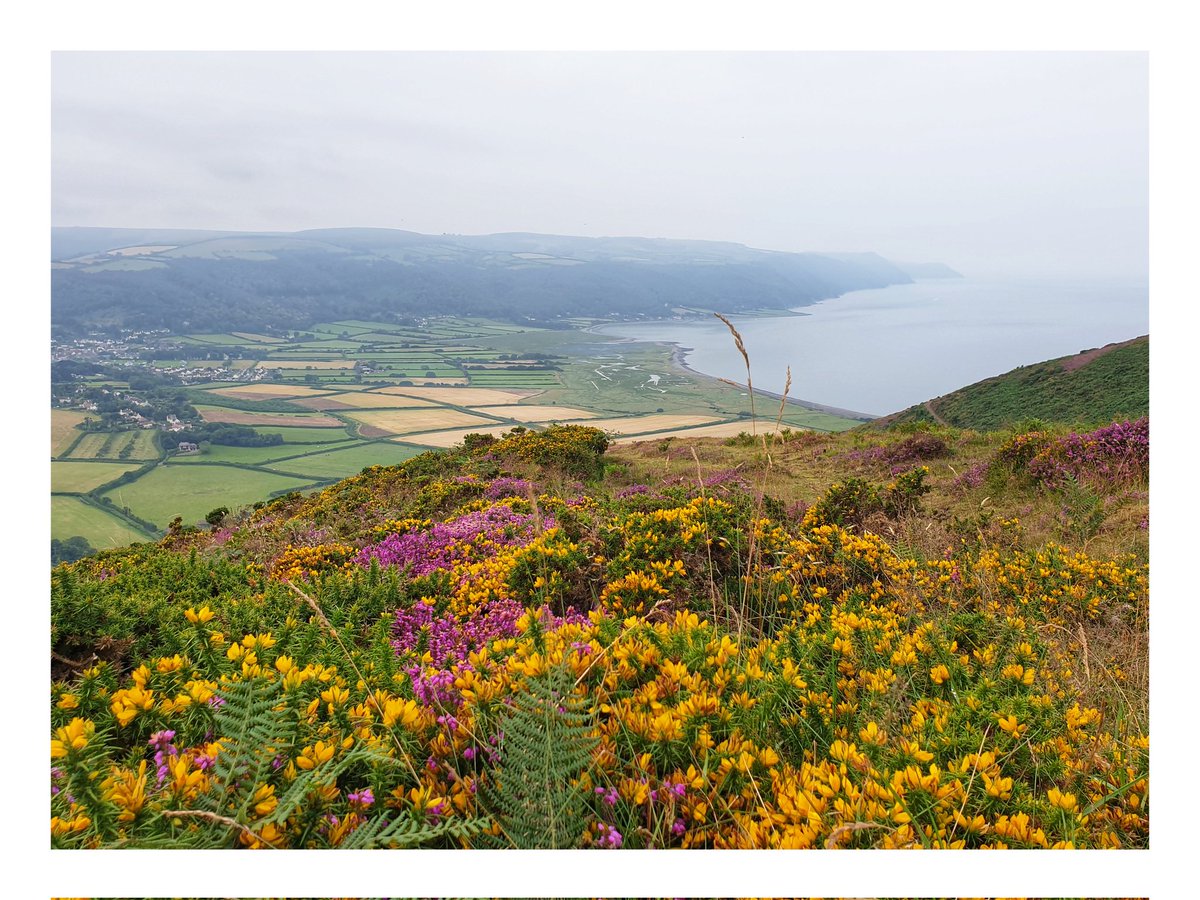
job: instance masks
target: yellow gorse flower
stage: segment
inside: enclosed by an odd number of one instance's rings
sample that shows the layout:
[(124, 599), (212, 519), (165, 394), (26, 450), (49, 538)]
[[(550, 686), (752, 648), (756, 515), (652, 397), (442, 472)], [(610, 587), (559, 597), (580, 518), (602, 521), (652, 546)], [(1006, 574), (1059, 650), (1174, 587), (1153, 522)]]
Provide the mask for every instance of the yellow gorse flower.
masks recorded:
[(51, 742), (51, 758), (58, 758), (66, 756), (71, 752), (85, 749), (95, 732), (94, 722), (76, 717), (66, 726), (56, 729), (54, 738)]

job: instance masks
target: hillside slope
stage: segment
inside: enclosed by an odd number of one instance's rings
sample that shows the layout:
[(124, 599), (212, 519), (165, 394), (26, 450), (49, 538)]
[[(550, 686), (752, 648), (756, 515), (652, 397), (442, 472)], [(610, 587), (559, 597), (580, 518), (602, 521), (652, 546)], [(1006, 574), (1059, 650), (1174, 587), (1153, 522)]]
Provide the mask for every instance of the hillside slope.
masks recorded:
[[(575, 426), (487, 439), (365, 472), (309, 496), (291, 495), (232, 514), (210, 531), (175, 527), (166, 539), (60, 565), (52, 573), (51, 834), (54, 847), (494, 847), (695, 848), (1146, 847), (1148, 836), (1146, 477), (1148, 423), (1110, 425), (1102, 440), (1045, 431), (1015, 437), (949, 431), (778, 435), (768, 453), (756, 440), (650, 440), (609, 453), (602, 431)], [(1066, 494), (1054, 478), (1078, 465)]]
[(1022, 366), (1005, 374), (978, 382), (904, 411), (876, 420), (881, 425), (934, 421), (956, 427), (990, 431), (1028, 420), (1074, 424), (1095, 424), (1117, 418), (1137, 418), (1149, 414), (1149, 336), (1144, 336), (1034, 365)]
[(592, 238), (535, 234), (427, 235), (388, 229), (328, 229), (279, 234), (69, 228), (52, 230), (52, 325), (62, 334), (125, 328), (165, 328), (176, 331), (295, 329), (344, 318), (417, 317), (430, 313), (484, 316), (523, 322), (585, 316), (664, 316), (677, 306), (738, 310), (803, 306), (850, 291), (910, 282), (908, 275), (875, 253), (828, 255), (757, 250), (733, 243), (636, 238)]

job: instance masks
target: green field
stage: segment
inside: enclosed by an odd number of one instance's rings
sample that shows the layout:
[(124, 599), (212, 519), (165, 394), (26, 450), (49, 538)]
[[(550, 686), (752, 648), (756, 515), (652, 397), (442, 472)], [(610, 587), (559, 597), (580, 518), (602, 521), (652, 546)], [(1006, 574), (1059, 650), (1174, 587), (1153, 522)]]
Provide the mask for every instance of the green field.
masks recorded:
[(261, 434), (281, 434), (285, 444), (323, 444), (344, 439), (350, 439), (346, 431), (329, 428), (310, 428), (291, 426), (255, 426), (255, 431)]
[(374, 465), (395, 465), (422, 452), (420, 449), (407, 447), (384, 441), (367, 443), (357, 442), (358, 446), (345, 449), (338, 449), (313, 455), (281, 460), (269, 465), (270, 469), (322, 478), (341, 478), (356, 474), (366, 467)]
[(124, 473), (139, 468), (139, 463), (82, 462), (77, 461), (52, 461), (51, 466), (51, 487), (53, 493), (86, 493), (114, 480)]
[(135, 481), (105, 493), (117, 507), (128, 507), (138, 516), (164, 529), (175, 516), (182, 516), (186, 523), (201, 522), (208, 511), (224, 505), (232, 509), (266, 499), (272, 493), (303, 488), (313, 481), (282, 476), (277, 474), (222, 465), (188, 465), (168, 464), (159, 466)]
[(63, 540), (76, 536), (83, 536), (95, 549), (105, 549), (122, 546), (135, 542), (152, 540), (151, 536), (142, 533), (116, 517), (87, 503), (78, 497), (52, 496), (51, 501), (51, 537)]

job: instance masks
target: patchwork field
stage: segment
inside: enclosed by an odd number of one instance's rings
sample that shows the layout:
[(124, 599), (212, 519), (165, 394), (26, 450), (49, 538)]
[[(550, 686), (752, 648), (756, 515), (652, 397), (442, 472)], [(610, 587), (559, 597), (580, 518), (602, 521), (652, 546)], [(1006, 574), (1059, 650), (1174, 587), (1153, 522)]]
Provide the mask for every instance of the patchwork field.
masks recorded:
[(51, 409), (51, 455), (55, 456), (65, 451), (80, 434), (76, 426), (80, 424), (87, 418), (87, 414), (76, 410), (60, 409)]
[(115, 517), (77, 497), (53, 496), (51, 500), (51, 537), (63, 540), (76, 536), (83, 536), (95, 549), (105, 549), (122, 546), (132, 543), (151, 540), (151, 536), (143, 533)]
[(280, 399), (317, 396), (329, 393), (328, 391), (297, 385), (259, 382), (235, 387), (212, 389), (211, 393), (227, 397), (253, 400)]
[(290, 404), (314, 410), (338, 410), (384, 408), (415, 408), (436, 406), (432, 401), (406, 395), (386, 394), (367, 392), (348, 392), (325, 396), (288, 400)]
[(646, 433), (685, 428), (692, 425), (702, 425), (717, 421), (714, 416), (691, 415), (650, 415), (640, 416), (589, 420), (586, 425), (625, 435)]
[(477, 433), (498, 436), (510, 430), (513, 426), (505, 424), (499, 424), (425, 433), (409, 434), (393, 440), (424, 446), (438, 448), (448, 448), (460, 443), (469, 434)]
[(51, 461), (51, 488), (53, 493), (87, 493), (117, 478), (126, 472), (139, 468), (139, 463), (93, 462)]
[(526, 406), (512, 405), (486, 407), (487, 413), (521, 422), (537, 423), (542, 422), (564, 421), (595, 418), (598, 414), (594, 412), (578, 408), (549, 405), (542, 406), (532, 405)]
[(341, 427), (345, 424), (335, 418), (318, 414), (255, 413), (218, 407), (196, 406), (197, 411), (207, 422), (260, 426), (300, 426), (312, 428), (324, 428)]
[(443, 407), (426, 409), (412, 409), (359, 411), (347, 413), (346, 417), (360, 423), (359, 431), (365, 436), (395, 435), (471, 425), (493, 425), (493, 420)]
[(447, 388), (431, 387), (425, 388), (385, 387), (377, 389), (376, 393), (401, 395), (426, 399), (461, 406), (480, 406), (513, 404), (523, 399), (536, 395), (539, 391), (523, 391), (480, 388)]
[(221, 506), (233, 508), (265, 499), (271, 494), (306, 487), (311, 481), (258, 470), (249, 470), (226, 465), (186, 465), (170, 464), (157, 467), (130, 484), (123, 485), (104, 494), (118, 507), (128, 506), (137, 516), (163, 528), (176, 516), (182, 516), (186, 524), (201, 522), (208, 511)]

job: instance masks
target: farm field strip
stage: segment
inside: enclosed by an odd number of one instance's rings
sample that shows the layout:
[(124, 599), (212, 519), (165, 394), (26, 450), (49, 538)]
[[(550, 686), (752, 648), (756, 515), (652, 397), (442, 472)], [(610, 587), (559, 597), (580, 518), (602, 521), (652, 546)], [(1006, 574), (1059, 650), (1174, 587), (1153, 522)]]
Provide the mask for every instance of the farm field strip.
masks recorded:
[(482, 407), (488, 414), (521, 422), (544, 422), (565, 421), (597, 418), (599, 414), (585, 409), (571, 407), (550, 405), (507, 405)]
[(491, 405), (511, 405), (529, 397), (537, 395), (539, 391), (531, 391), (467, 388), (411, 387), (385, 387), (376, 389), (375, 393), (400, 395), (427, 399), (464, 407), (485, 407)]
[[(264, 367), (271, 369), (276, 368), (305, 371), (310, 370), (346, 370), (353, 369), (357, 361), (352, 359), (340, 359), (336, 358), (324, 359), (309, 359), (298, 356), (294, 357), (288, 356), (273, 355), (264, 360)], [(278, 365), (284, 362), (288, 365)]]
[(259, 434), (278, 434), (282, 436), (284, 445), (320, 444), (342, 440), (353, 440), (352, 436), (345, 430), (345, 424), (341, 432), (327, 428), (314, 428), (289, 425), (287, 426), (252, 426)]
[(216, 407), (197, 406), (196, 408), (205, 421), (214, 423), (239, 424), (257, 426), (300, 426), (313, 428), (328, 427), (344, 427), (344, 423), (332, 417), (320, 414), (308, 413), (289, 414), (285, 413), (259, 413)]
[(303, 386), (272, 383), (255, 383), (235, 387), (211, 389), (211, 393), (232, 398), (259, 399), (281, 399), (285, 398), (319, 396), (330, 392)]
[(692, 415), (652, 414), (653, 415), (589, 420), (586, 425), (625, 435), (643, 434), (682, 428), (692, 425), (703, 425), (719, 421), (715, 416)]
[[(383, 435), (394, 435), (472, 425), (490, 425), (495, 421), (478, 414), (470, 414), (446, 407), (428, 409), (355, 411), (345, 414), (347, 418), (358, 422), (368, 429), (379, 432)], [(360, 426), (360, 432), (366, 436), (370, 436)]]
[(469, 434), (484, 434), (499, 436), (510, 430), (513, 426), (509, 424), (498, 424), (494, 425), (410, 434), (399, 437), (392, 438), (393, 441), (435, 448), (449, 448), (459, 443)]
[(290, 404), (317, 411), (330, 410), (344, 410), (386, 408), (417, 408), (438, 406), (435, 402), (406, 395), (387, 395), (365, 392), (343, 392), (320, 397), (301, 398), (288, 401)]

